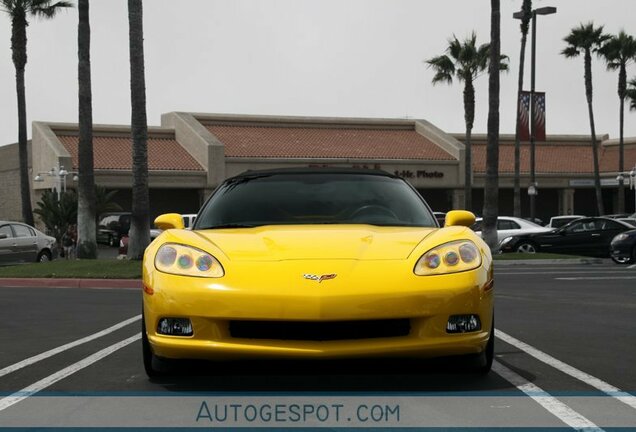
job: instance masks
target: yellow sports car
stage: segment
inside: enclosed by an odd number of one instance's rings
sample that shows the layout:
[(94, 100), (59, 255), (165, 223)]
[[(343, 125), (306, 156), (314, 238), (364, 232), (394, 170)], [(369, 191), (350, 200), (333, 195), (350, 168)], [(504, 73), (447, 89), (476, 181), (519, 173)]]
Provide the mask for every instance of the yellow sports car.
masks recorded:
[(399, 177), (380, 171), (360, 169), (304, 169), (250, 171), (229, 179), (220, 185), (201, 209), (192, 230), (185, 230), (179, 214), (160, 215), (154, 223), (165, 231), (146, 249), (143, 265), (143, 363), (149, 376), (165, 373), (169, 359), (298, 358), (413, 357), (465, 356), (476, 371), (489, 372), (493, 357), (494, 339), (492, 258), (488, 246), (468, 227), (475, 222), (473, 213), (453, 210), (446, 215), (445, 226), (441, 229), (427, 204), (411, 185)]

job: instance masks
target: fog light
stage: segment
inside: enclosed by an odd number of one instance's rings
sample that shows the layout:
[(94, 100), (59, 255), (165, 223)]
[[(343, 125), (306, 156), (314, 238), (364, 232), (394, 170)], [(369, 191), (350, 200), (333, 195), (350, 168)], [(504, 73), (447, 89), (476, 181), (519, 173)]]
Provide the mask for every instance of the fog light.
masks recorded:
[(454, 315), (450, 316), (447, 325), (446, 329), (447, 333), (459, 333), (472, 332), (476, 331), (481, 330), (481, 323), (478, 315), (470, 314), (472, 315)]
[(192, 336), (193, 334), (192, 325), (190, 320), (186, 318), (161, 318), (158, 323), (157, 332), (160, 334), (176, 336)]

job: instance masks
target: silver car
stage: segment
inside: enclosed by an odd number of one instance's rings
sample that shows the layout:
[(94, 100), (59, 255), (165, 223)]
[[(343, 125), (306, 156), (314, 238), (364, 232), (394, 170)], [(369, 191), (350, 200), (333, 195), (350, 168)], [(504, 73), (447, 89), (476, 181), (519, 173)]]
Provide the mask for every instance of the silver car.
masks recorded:
[(18, 222), (0, 221), (0, 265), (34, 262), (44, 262), (49, 261), (57, 257), (57, 246), (55, 238), (47, 235), (28, 225)]

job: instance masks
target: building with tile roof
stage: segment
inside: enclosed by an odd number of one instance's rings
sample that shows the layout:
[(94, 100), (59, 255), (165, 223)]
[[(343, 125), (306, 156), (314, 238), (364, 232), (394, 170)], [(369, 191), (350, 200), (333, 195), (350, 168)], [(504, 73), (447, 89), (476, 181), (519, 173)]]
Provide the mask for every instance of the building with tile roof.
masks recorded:
[[(463, 134), (448, 134), (424, 120), (259, 116), (173, 112), (162, 115), (160, 127), (149, 127), (148, 153), (151, 212), (153, 217), (164, 212), (195, 213), (203, 202), (224, 179), (250, 169), (317, 166), (379, 168), (406, 178), (422, 193), (433, 209), (443, 211), (462, 207), (463, 199), (465, 151)], [(544, 219), (557, 214), (595, 214), (592, 172), (592, 156), (589, 135), (554, 135), (536, 146), (536, 174), (539, 190), (537, 216)], [(45, 189), (75, 188), (73, 177), (77, 170), (78, 125), (33, 121), (32, 146), (32, 174), (42, 181), (33, 182), (34, 202)], [(97, 184), (111, 190), (117, 190), (116, 200), (127, 211), (131, 206), (132, 164), (130, 126), (94, 125), (95, 180)], [(617, 191), (618, 142), (599, 135), (599, 154), (604, 188), (605, 206), (609, 214), (616, 207)], [(512, 214), (514, 162), (514, 135), (501, 134), (500, 139), (500, 215)], [(6, 177), (0, 196), (5, 202), (12, 197), (19, 205), (2, 207), (0, 218), (20, 219), (19, 193), (9, 180), (17, 177), (17, 163), (10, 162), (17, 159), (17, 145), (0, 147), (4, 160), (0, 160), (0, 175)], [(482, 212), (487, 135), (473, 135), (473, 156), (474, 212)], [(528, 214), (529, 151), (527, 143), (523, 143), (521, 157), (522, 212)], [(627, 138), (625, 150), (625, 166), (628, 171), (636, 165), (636, 138)], [(634, 209), (634, 191), (626, 190), (626, 209)], [(63, 178), (53, 174), (62, 168), (70, 173)]]

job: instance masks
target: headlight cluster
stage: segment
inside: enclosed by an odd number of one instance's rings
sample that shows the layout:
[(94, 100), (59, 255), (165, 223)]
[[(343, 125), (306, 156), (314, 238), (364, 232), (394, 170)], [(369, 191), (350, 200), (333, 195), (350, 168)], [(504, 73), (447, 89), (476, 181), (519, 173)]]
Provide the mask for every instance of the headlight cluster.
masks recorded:
[(432, 249), (425, 253), (417, 262), (414, 269), (415, 274), (421, 276), (436, 275), (460, 272), (475, 269), (481, 265), (481, 255), (477, 247), (472, 241), (466, 240), (461, 240), (443, 244)]
[(510, 236), (505, 238), (500, 242), (500, 246), (503, 246), (507, 244), (512, 241), (514, 237), (512, 236)]
[(630, 236), (626, 235), (628, 234), (623, 233), (616, 235), (612, 240), (612, 242), (621, 241), (625, 240)]
[(224, 276), (224, 270), (218, 260), (211, 255), (203, 251), (196, 248), (179, 244), (167, 243), (160, 247), (155, 257), (155, 265), (156, 269), (162, 272), (171, 274), (189, 276), (218, 278)]

